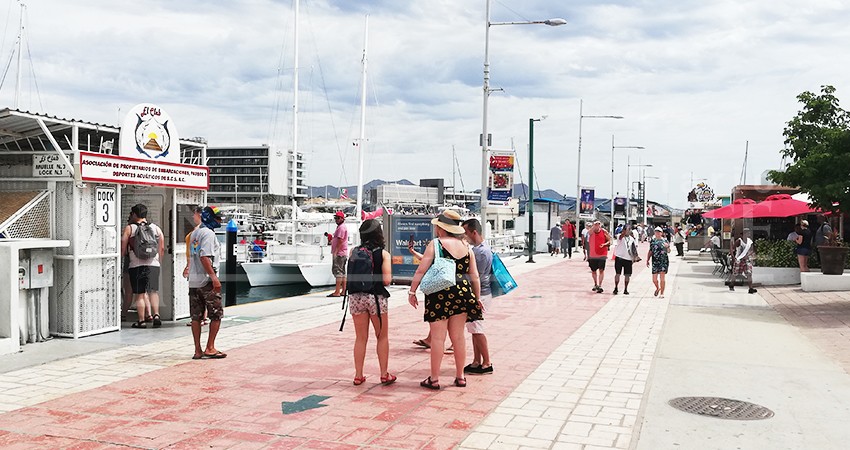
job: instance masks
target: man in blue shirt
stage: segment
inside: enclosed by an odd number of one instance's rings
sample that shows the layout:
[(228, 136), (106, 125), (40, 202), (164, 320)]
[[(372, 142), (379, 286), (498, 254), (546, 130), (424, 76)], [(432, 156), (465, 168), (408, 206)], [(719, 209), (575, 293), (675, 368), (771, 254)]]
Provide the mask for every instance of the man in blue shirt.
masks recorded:
[[(480, 280), (480, 300), (482, 313), (489, 311), (492, 297), (490, 285), (492, 266), (492, 250), (483, 240), (481, 223), (476, 219), (469, 219), (462, 223), (467, 241), (472, 245)], [(483, 319), (467, 323), (467, 330), (472, 334), (473, 354), (473, 361), (463, 369), (465, 373), (476, 374), (486, 374), (493, 373), (493, 368), (490, 359), (488, 344), (484, 329)]]

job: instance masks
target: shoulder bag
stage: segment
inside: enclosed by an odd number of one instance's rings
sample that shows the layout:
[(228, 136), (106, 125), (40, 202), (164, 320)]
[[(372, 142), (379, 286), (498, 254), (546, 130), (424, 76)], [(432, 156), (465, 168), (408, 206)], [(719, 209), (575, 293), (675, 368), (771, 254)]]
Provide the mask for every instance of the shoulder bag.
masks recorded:
[(434, 239), (434, 260), (420, 282), (420, 289), (426, 294), (432, 294), (450, 287), (456, 284), (456, 262), (442, 256), (442, 250), (439, 239)]
[(512, 291), (518, 287), (518, 285), (507, 269), (500, 257), (495, 253), (492, 254), (491, 276), (490, 285), (492, 297), (498, 297), (506, 294)]

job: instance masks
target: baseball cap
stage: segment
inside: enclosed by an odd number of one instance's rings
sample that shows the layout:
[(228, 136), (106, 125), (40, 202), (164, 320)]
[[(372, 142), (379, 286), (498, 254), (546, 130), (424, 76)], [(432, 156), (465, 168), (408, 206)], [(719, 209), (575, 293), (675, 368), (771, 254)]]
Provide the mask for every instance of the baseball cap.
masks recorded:
[(337, 211), (336, 213), (335, 211), (334, 217), (345, 218), (345, 214), (341, 211)]
[(202, 212), (204, 212), (217, 219), (223, 219), (223, 216), (220, 210), (217, 206), (206, 206), (203, 210)]
[(657, 227), (654, 228), (654, 231), (662, 232), (663, 230), (662, 228), (657, 226)]

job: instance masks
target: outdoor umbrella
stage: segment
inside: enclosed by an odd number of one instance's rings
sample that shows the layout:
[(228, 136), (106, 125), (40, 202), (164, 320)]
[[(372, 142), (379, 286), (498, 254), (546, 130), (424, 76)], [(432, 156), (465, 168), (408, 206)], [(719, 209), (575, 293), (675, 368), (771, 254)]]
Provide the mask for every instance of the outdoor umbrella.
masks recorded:
[(715, 219), (749, 218), (753, 218), (753, 211), (756, 204), (755, 200), (743, 198), (735, 200), (732, 204), (704, 213), (703, 217)]
[(762, 202), (758, 203), (753, 210), (753, 217), (788, 217), (818, 212), (818, 208), (812, 208), (807, 202), (794, 199), (789, 194), (775, 194), (768, 197)]

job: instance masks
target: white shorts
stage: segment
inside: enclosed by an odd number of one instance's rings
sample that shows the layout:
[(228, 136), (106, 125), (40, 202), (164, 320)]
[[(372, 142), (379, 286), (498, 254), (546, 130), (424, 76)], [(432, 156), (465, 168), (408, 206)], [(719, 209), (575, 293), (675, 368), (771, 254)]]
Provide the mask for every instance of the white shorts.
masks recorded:
[[(467, 322), (466, 325), (467, 330), (472, 334), (484, 334), (484, 320), (476, 320), (478, 321)], [(492, 303), (492, 295), (481, 295), (481, 302), (485, 310), (482, 312), (482, 316), (489, 313)]]

